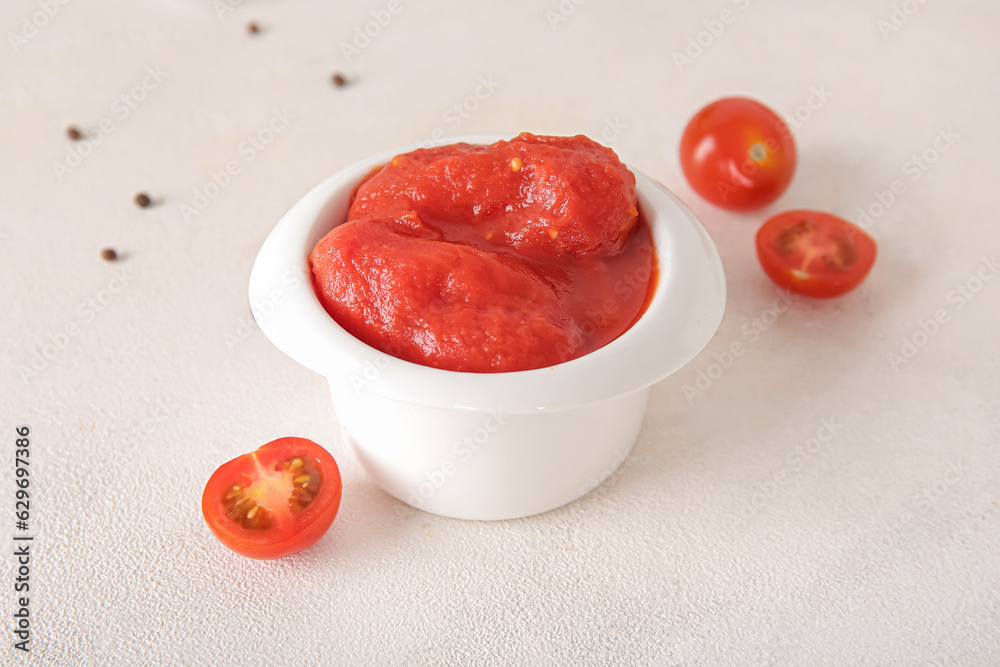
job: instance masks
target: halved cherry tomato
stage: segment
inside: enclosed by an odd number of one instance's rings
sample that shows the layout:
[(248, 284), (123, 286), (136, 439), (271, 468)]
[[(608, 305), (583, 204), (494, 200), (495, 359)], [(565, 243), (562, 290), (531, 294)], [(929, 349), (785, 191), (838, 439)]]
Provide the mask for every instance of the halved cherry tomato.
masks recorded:
[(789, 128), (776, 113), (753, 99), (733, 97), (720, 99), (704, 107), (690, 120), (683, 133), (680, 144), (680, 158), (683, 171), (692, 188), (705, 199), (720, 207), (732, 210), (751, 210), (763, 207), (775, 200), (786, 190), (793, 176), (797, 161), (795, 144)]
[(262, 559), (279, 558), (302, 550), (312, 545), (327, 532), (337, 514), (341, 499), (342, 483), (338, 465), (327, 451), (311, 440), (295, 437), (286, 437), (269, 442), (256, 450), (225, 463), (215, 471), (207, 483), (202, 500), (203, 516), (214, 534), (230, 549), (245, 556)]
[(771, 217), (760, 229), (756, 237), (756, 248), (763, 269), (774, 282), (790, 291), (817, 298), (835, 297), (847, 293), (859, 285), (870, 271), (877, 254), (876, 242), (865, 231), (849, 222), (829, 213), (806, 210), (793, 210)]

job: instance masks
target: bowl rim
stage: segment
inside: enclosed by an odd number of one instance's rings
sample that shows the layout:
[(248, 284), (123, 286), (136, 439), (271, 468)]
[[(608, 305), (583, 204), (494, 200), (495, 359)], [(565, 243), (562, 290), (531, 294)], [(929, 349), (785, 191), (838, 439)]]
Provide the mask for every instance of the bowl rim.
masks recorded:
[[(250, 307), (260, 329), (276, 347), (303, 365), (331, 379), (346, 380), (360, 393), (431, 407), (475, 411), (502, 410), (510, 414), (577, 408), (623, 396), (650, 386), (684, 366), (708, 344), (722, 320), (726, 302), (726, 284), (721, 260), (713, 241), (696, 217), (666, 188), (633, 167), (639, 204), (651, 229), (659, 265), (659, 283), (642, 317), (617, 339), (585, 355), (553, 366), (523, 371), (483, 373), (444, 370), (395, 358), (360, 341), (340, 327), (323, 307), (313, 288), (307, 258), (315, 243), (331, 229), (330, 216), (345, 217), (350, 194), (365, 175), (397, 155), (417, 148), (463, 142), (486, 145), (515, 135), (467, 135), (413, 143), (384, 151), (345, 167), (315, 186), (281, 218), (264, 242), (252, 267), (249, 284)], [(274, 306), (266, 313), (253, 305), (267, 302)]]

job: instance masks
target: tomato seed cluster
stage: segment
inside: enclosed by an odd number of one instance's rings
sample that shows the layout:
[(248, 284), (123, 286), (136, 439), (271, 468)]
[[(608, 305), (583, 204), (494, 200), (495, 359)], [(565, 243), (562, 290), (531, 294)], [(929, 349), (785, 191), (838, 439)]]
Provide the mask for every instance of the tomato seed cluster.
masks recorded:
[[(285, 476), (291, 477), (291, 490), (288, 502), (288, 509), (293, 515), (302, 512), (314, 499), (322, 480), (322, 476), (312, 461), (306, 457), (295, 457), (283, 463), (278, 469)], [(228, 518), (249, 530), (266, 530), (271, 527), (273, 520), (272, 510), (261, 506), (251, 498), (251, 490), (236, 483), (224, 497), (225, 513)]]

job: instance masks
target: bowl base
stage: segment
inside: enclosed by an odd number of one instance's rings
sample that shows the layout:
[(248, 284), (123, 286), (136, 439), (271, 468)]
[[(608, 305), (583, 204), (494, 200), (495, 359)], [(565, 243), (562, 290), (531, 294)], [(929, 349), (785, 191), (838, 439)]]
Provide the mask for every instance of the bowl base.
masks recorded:
[(330, 382), (346, 440), (371, 478), (388, 493), (416, 508), (447, 517), (475, 520), (498, 520), (525, 517), (554, 509), (581, 497), (600, 485), (623, 463), (639, 435), (648, 397), (649, 389), (581, 408), (520, 414), (505, 414), (502, 409), (476, 411), (430, 408), (339, 389), (337, 384)]

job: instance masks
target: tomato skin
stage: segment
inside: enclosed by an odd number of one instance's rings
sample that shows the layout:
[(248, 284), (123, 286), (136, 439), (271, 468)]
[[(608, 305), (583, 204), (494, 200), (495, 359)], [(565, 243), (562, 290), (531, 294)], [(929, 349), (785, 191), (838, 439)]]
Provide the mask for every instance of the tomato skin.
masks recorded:
[(825, 212), (806, 210), (794, 210), (781, 213), (767, 220), (757, 233), (756, 240), (757, 253), (763, 270), (778, 285), (793, 292), (816, 298), (830, 298), (843, 295), (857, 287), (869, 273), (876, 259), (877, 247), (876, 241), (862, 229), (843, 219)]
[(787, 189), (795, 172), (797, 157), (795, 143), (790, 130), (777, 114), (762, 104), (749, 98), (731, 97), (712, 102), (696, 113), (686, 126), (680, 142), (680, 157), (682, 169), (690, 185), (699, 195), (716, 206), (735, 211), (747, 211), (762, 208), (775, 200)]
[[(202, 513), (209, 527), (224, 545), (239, 554), (256, 559), (274, 559), (296, 553), (311, 546), (327, 532), (338, 512), (341, 498), (342, 482), (338, 466), (332, 456), (315, 442), (303, 438), (288, 437), (277, 439), (220, 466), (207, 482), (202, 498)], [(294, 513), (288, 509), (289, 502), (278, 503), (272, 512), (274, 525), (265, 529), (247, 529), (226, 515), (232, 504), (227, 504), (227, 496), (231, 490), (262, 479), (261, 473), (269, 474), (275, 481), (270, 485), (273, 495), (286, 499), (290, 496), (286, 477), (281, 477), (281, 465), (297, 459), (306, 461), (305, 467), (321, 478), (311, 500), (301, 511)]]

